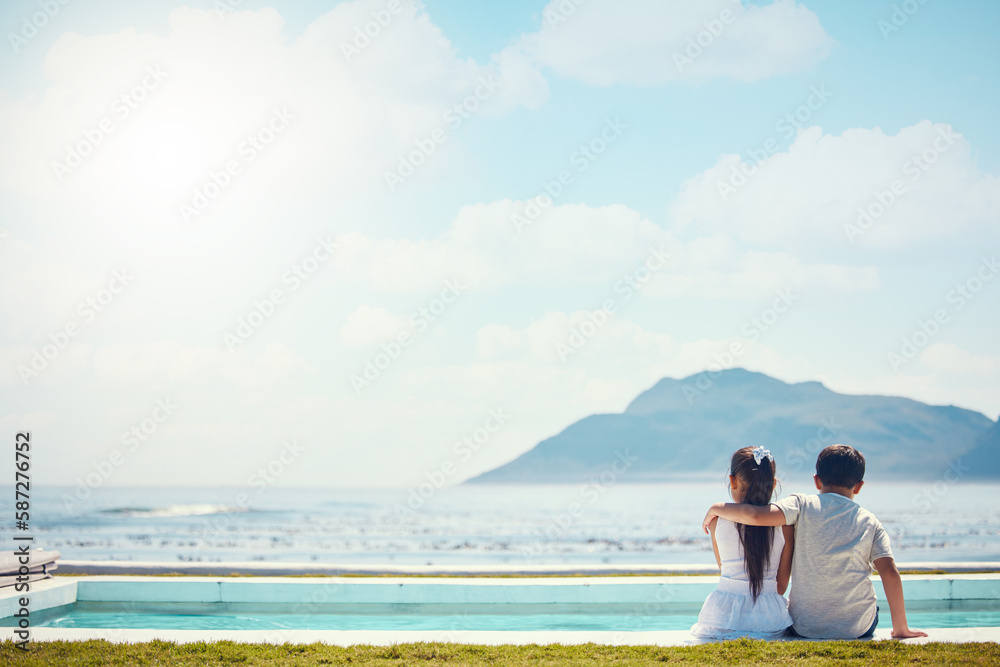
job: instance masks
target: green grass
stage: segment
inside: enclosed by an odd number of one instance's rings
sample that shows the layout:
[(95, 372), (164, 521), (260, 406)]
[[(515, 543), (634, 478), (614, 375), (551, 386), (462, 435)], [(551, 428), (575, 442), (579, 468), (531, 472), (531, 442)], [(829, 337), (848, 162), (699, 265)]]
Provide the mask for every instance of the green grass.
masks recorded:
[(316, 643), (308, 645), (267, 645), (226, 642), (180, 644), (158, 641), (134, 644), (114, 644), (103, 641), (31, 643), (28, 653), (17, 649), (8, 640), (0, 644), (0, 665), (67, 665), (106, 666), (145, 665), (193, 667), (236, 664), (245, 666), (328, 665), (501, 665), (505, 666), (552, 665), (654, 665), (666, 663), (690, 665), (995, 665), (1000, 663), (1000, 644), (988, 643), (906, 645), (895, 641), (799, 642), (770, 642), (742, 639), (723, 643), (684, 647), (563, 645), (491, 646), (432, 643), (403, 644), (387, 647), (359, 646), (343, 648)]

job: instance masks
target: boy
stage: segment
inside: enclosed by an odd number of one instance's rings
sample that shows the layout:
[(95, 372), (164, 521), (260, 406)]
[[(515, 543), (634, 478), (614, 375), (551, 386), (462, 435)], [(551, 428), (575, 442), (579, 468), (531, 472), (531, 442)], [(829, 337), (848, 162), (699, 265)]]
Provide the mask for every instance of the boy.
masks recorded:
[(852, 500), (864, 484), (865, 458), (853, 447), (837, 444), (825, 448), (818, 456), (814, 480), (820, 495), (794, 494), (782, 501), (765, 506), (718, 502), (709, 509), (703, 524), (706, 533), (717, 516), (742, 524), (771, 526), (790, 525), (795, 526), (795, 539), (791, 573), (792, 587), (789, 597), (789, 610), (793, 623), (790, 634), (809, 638), (850, 639), (871, 637), (878, 623), (878, 611), (874, 589), (869, 578), (872, 562), (881, 577), (891, 614), (894, 638), (925, 637), (926, 633), (908, 628), (901, 578), (892, 556), (888, 535), (876, 517)]

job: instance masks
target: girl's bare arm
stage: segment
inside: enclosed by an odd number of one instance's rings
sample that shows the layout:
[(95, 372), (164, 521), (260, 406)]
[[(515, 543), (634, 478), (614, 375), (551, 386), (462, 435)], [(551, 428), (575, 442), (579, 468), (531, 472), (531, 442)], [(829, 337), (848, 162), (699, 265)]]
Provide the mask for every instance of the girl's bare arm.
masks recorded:
[(790, 574), (793, 554), (794, 550), (794, 526), (787, 526), (782, 526), (784, 541), (784, 546), (782, 550), (777, 573), (777, 592), (782, 595), (786, 592), (790, 578)]
[(711, 536), (713, 549), (716, 561), (721, 573), (721, 559), (716, 538), (716, 529), (718, 522), (714, 520), (711, 524), (710, 529)]

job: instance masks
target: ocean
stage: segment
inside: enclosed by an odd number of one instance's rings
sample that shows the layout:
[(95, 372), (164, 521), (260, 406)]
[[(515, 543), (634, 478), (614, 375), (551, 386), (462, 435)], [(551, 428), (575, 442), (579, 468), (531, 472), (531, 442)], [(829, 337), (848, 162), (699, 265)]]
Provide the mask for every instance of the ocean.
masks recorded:
[[(409, 490), (251, 488), (100, 488), (89, 493), (71, 488), (32, 488), (30, 530), (36, 546), (60, 551), (64, 559), (168, 562), (273, 561), (343, 564), (520, 564), (713, 563), (710, 540), (699, 528), (709, 503), (729, 499), (722, 481), (710, 483), (553, 485), (549, 486), (460, 486), (438, 490), (429, 485)], [(1000, 484), (939, 483), (868, 483), (856, 500), (879, 517), (890, 533), (896, 561), (1000, 561)], [(803, 486), (785, 488), (785, 492), (810, 490)]]

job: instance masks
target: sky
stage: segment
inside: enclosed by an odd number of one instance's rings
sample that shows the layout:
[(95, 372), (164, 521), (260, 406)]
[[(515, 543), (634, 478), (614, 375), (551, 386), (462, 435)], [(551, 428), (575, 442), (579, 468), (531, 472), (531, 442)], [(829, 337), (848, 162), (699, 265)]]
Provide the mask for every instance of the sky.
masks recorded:
[(264, 469), (275, 486), (414, 487), (430, 480), (447, 487), (510, 460), (587, 414), (619, 412), (657, 380), (742, 366), (790, 382), (819, 381), (842, 393), (895, 395), (977, 411), (996, 421), (1000, 408), (1000, 179), (1000, 138), (995, 119), (1000, 93), (999, 5), (985, 0), (952, 2), (575, 0), (491, 2), (360, 0), (342, 2), (9, 0), (0, 14), (0, 433), (32, 432), (35, 484), (87, 486), (244, 486)]

